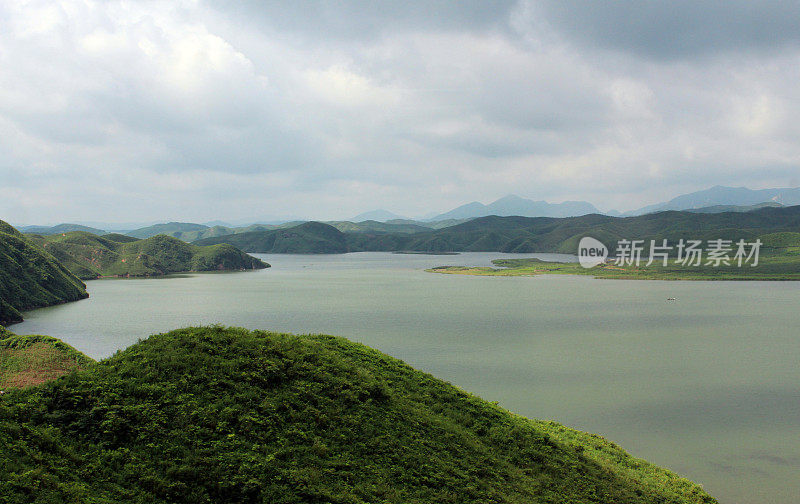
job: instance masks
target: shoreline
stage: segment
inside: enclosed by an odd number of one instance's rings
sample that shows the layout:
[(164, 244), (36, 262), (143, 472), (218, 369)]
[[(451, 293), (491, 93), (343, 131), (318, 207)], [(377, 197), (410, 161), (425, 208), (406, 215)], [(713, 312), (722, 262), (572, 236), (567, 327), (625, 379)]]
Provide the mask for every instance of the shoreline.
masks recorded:
[(441, 266), (425, 269), (424, 272), (433, 273), (459, 275), (505, 277), (533, 277), (541, 275), (572, 275), (589, 276), (596, 279), (623, 280), (720, 281), (800, 281), (800, 271), (785, 273), (774, 273), (761, 271), (749, 273), (728, 268), (724, 269), (704, 268), (688, 268), (682, 271), (680, 267), (672, 265), (666, 267), (658, 266), (653, 268), (608, 266), (603, 264), (590, 268), (584, 268), (578, 263), (564, 263), (546, 262), (534, 258), (529, 259), (497, 259), (492, 261), (495, 267)]

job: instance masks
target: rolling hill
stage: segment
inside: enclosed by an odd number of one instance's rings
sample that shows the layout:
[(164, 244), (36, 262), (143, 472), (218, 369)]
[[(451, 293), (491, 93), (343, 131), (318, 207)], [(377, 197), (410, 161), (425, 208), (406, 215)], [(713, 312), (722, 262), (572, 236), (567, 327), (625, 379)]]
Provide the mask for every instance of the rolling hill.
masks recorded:
[(346, 235), (331, 225), (317, 222), (307, 222), (291, 228), (249, 232), (205, 239), (193, 243), (197, 245), (206, 246), (228, 243), (247, 252), (274, 253), (343, 253), (349, 251)]
[(209, 502), (329, 503), (352, 504), (382, 503), (537, 504), (542, 503), (711, 504), (717, 502), (692, 482), (630, 455), (604, 438), (570, 429), (553, 422), (532, 420), (513, 414), (365, 346), (328, 335), (299, 336), (216, 327), (183, 329), (151, 337), (107, 359), (35, 388), (7, 391), (0, 399), (0, 501), (11, 504), (38, 502), (108, 502), (186, 503)]
[(383, 209), (378, 209), (359, 214), (348, 220), (352, 222), (375, 221), (384, 222), (391, 220), (398, 220), (407, 219), (404, 217)]
[(24, 233), (33, 233), (43, 235), (49, 235), (65, 233), (75, 231), (81, 231), (99, 235), (106, 233), (103, 230), (87, 226), (76, 224), (70, 224), (66, 223), (50, 227), (51, 226), (25, 226), (20, 228), (19, 230)]
[(619, 239), (642, 239), (648, 243), (652, 239), (667, 239), (674, 242), (680, 239), (752, 239), (767, 232), (800, 231), (800, 206), (790, 207), (767, 207), (747, 212), (702, 213), (688, 212), (664, 212), (624, 218), (592, 214), (578, 217), (558, 218), (533, 218), (514, 216), (505, 217), (495, 216), (482, 217), (441, 229), (412, 233), (342, 232), (325, 223), (309, 223), (293, 228), (231, 235), (195, 242), (201, 244), (229, 243), (249, 252), (295, 253), (336, 253), (366, 251), (397, 251), (442, 252), (475, 251), (521, 253), (543, 252), (576, 253), (579, 240), (586, 235), (596, 238), (613, 248)]
[(368, 220), (359, 222), (341, 221), (324, 222), (343, 232), (351, 232), (396, 233), (410, 234), (429, 231), (433, 228), (424, 224), (413, 221), (406, 222), (402, 221), (382, 222), (374, 220)]
[(188, 271), (260, 269), (270, 266), (230, 245), (218, 245), (211, 247), (202, 247), (188, 244), (178, 239), (162, 235), (140, 240), (121, 235), (98, 236), (81, 232), (74, 232), (61, 235), (44, 236), (28, 235), (29, 239), (51, 254), (75, 275), (82, 279), (91, 279), (108, 276), (149, 276)]
[(164, 234), (178, 238), (180, 234), (190, 232), (202, 232), (210, 227), (201, 224), (174, 222), (158, 224), (126, 232), (126, 235), (141, 239), (149, 238), (160, 234)]
[(23, 235), (7, 223), (0, 221), (0, 324), (7, 324), (22, 321), (21, 311), (88, 298), (84, 284), (62, 265), (51, 255), (33, 244)]
[(706, 207), (687, 209), (687, 211), (698, 213), (712, 213), (735, 212), (747, 212), (767, 207), (780, 207), (784, 206), (779, 203), (773, 202), (765, 202), (752, 205), (715, 205)]

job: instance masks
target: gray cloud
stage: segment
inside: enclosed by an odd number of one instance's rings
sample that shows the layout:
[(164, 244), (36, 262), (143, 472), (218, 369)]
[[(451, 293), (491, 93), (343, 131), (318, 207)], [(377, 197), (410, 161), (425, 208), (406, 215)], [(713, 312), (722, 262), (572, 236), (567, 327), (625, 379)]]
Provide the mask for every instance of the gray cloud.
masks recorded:
[(310, 2), (100, 3), (44, 2), (0, 7), (0, 217), (23, 223), (94, 220), (97, 213), (119, 221), (243, 219), (288, 214), (337, 219), (382, 206), (408, 216), (444, 210), (474, 199), (486, 202), (512, 192), (536, 199), (590, 201), (600, 207), (626, 210), (713, 185), (784, 186), (797, 181), (800, 147), (798, 68), (794, 4), (695, 3), (435, 2)]
[(261, 28), (268, 27), (273, 30), (299, 33), (306, 37), (325, 40), (340, 39), (353, 41), (360, 40), (371, 40), (395, 32), (432, 31), (467, 31), (506, 30), (509, 17), (516, 3), (512, 0), (463, 0), (456, 2), (445, 0), (430, 0), (423, 2), (411, 2), (400, 0), (386, 0), (377, 2), (364, 0), (323, 1), (303, 0), (288, 2), (264, 2), (253, 0), (232, 3), (216, 0), (207, 0), (206, 4), (225, 14), (236, 16), (238, 22), (254, 22)]
[(745, 0), (727, 1), (705, 1), (681, 0), (658, 2), (631, 0), (618, 0), (607, 2), (584, 0), (565, 2), (557, 0), (542, 0), (535, 2), (533, 11), (560, 32), (586, 46), (594, 47), (598, 46), (635, 53), (646, 58), (668, 59), (702, 55), (711, 55), (723, 51), (729, 52), (759, 50), (771, 51), (788, 46), (797, 47), (800, 37), (797, 27), (800, 22), (800, 4), (794, 1), (778, 1), (754, 2)]

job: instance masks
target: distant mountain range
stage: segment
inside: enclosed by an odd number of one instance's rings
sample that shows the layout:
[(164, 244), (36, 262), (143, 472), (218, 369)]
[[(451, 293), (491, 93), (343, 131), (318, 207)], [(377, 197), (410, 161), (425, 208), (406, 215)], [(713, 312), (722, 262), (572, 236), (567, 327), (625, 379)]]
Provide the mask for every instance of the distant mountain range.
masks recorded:
[[(590, 203), (583, 201), (569, 201), (558, 203), (531, 200), (514, 195), (508, 195), (489, 204), (472, 202), (429, 218), (408, 219), (386, 210), (380, 209), (362, 213), (346, 221), (326, 221), (331, 225), (344, 232), (364, 232), (413, 233), (453, 226), (480, 217), (491, 216), (552, 217), (574, 217), (593, 214), (627, 217), (672, 210), (700, 213), (747, 212), (770, 206), (776, 207), (800, 205), (800, 188), (782, 188), (755, 190), (742, 187), (715, 186), (709, 189), (678, 196), (670, 200), (622, 213), (614, 211), (602, 212)], [(214, 221), (203, 224), (175, 222), (156, 224), (132, 230), (118, 232), (142, 239), (161, 234), (165, 234), (187, 242), (239, 233), (291, 228), (308, 220), (295, 220), (270, 223), (258, 223), (233, 227), (222, 221)], [(104, 230), (78, 223), (53, 226), (19, 226), (20, 231), (31, 234), (48, 235), (67, 233), (73, 231), (84, 231), (99, 235), (106, 234)], [(104, 229), (120, 229), (120, 226), (110, 225)]]
[[(503, 216), (546, 217), (571, 217), (596, 213), (617, 216), (634, 216), (669, 210), (692, 210), (700, 213), (743, 212), (757, 209), (767, 205), (776, 206), (787, 206), (800, 205), (800, 188), (784, 188), (753, 190), (742, 187), (715, 186), (709, 189), (679, 196), (668, 201), (655, 204), (622, 213), (614, 211), (602, 212), (590, 203), (583, 201), (568, 201), (560, 203), (549, 203), (545, 201), (535, 201), (511, 194), (499, 199), (487, 205), (476, 201), (462, 205), (447, 212), (417, 219), (417, 223), (436, 222), (456, 219), (465, 220), (492, 215)], [(373, 220), (383, 222), (400, 219), (392, 213), (385, 210), (376, 210), (358, 215), (351, 221)]]
[[(719, 206), (751, 206), (763, 203), (772, 203), (787, 206), (800, 205), (800, 188), (782, 188), (755, 190), (742, 187), (715, 186), (709, 189), (679, 196), (669, 201), (648, 206), (623, 214), (627, 216), (644, 214), (670, 210), (689, 210)], [(720, 211), (730, 211), (724, 209)]]
[(574, 254), (581, 239), (586, 236), (595, 237), (611, 247), (621, 239), (640, 239), (647, 243), (652, 239), (668, 239), (671, 243), (682, 239), (696, 239), (704, 242), (717, 239), (736, 241), (742, 239), (750, 241), (774, 233), (789, 233), (793, 236), (800, 231), (800, 206), (787, 207), (766, 207), (748, 212), (700, 213), (688, 211), (671, 211), (626, 218), (592, 214), (577, 217), (555, 218), (548, 217), (492, 216), (481, 217), (456, 225), (436, 230), (431, 229), (415, 233), (369, 232), (343, 232), (328, 224), (317, 222), (308, 222), (292, 228), (249, 232), (205, 239), (194, 243), (198, 245), (230, 244), (246, 252), (269, 253), (336, 253), (370, 251), (403, 252), (488, 252), (521, 253), (550, 252)]
[(429, 221), (438, 221), (450, 219), (467, 219), (492, 215), (503, 216), (548, 217), (566, 217), (577, 216), (595, 213), (601, 213), (594, 205), (583, 201), (568, 201), (561, 203), (549, 203), (545, 201), (535, 201), (523, 198), (516, 195), (508, 195), (487, 205), (477, 202), (469, 203), (434, 217)]
[(50, 227), (51, 226), (24, 226), (19, 228), (19, 231), (23, 233), (33, 233), (43, 235), (50, 235), (66, 233), (74, 231), (83, 231), (98, 235), (106, 233), (106, 231), (99, 229), (83, 225), (66, 223)]
[(392, 220), (406, 220), (407, 218), (383, 209), (379, 209), (362, 213), (348, 220), (355, 223), (372, 220), (373, 221), (384, 222)]

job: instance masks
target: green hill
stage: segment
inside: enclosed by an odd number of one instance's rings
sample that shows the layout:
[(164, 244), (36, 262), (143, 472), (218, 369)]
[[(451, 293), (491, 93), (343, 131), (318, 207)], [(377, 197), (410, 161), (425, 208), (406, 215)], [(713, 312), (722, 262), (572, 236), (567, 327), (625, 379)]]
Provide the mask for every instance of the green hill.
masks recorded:
[(123, 243), (127, 243), (139, 240), (138, 238), (133, 237), (126, 235), (118, 233), (111, 233), (102, 235), (102, 238), (116, 242)]
[(248, 255), (231, 245), (218, 245), (211, 247), (204, 247), (188, 244), (178, 239), (162, 235), (158, 235), (147, 239), (131, 241), (118, 235), (100, 236), (79, 232), (73, 232), (60, 235), (46, 236), (30, 235), (29, 238), (51, 254), (79, 278), (90, 279), (106, 276), (149, 276), (188, 271), (260, 269), (270, 266), (257, 259)]
[(697, 213), (709, 213), (732, 212), (747, 212), (767, 207), (782, 207), (781, 203), (773, 202), (765, 202), (751, 205), (715, 205), (706, 207), (687, 209), (686, 211)]
[(510, 413), (365, 346), (330, 336), (302, 336), (209, 327), (184, 329), (152, 337), (83, 370), (35, 388), (9, 391), (0, 398), (0, 501), (11, 504), (37, 502), (246, 503), (460, 503), (574, 503), (715, 503), (699, 486), (628, 454), (599, 436), (574, 431), (553, 422), (530, 420)]
[(612, 247), (621, 239), (641, 239), (648, 243), (652, 239), (667, 239), (672, 242), (682, 239), (710, 240), (714, 239), (751, 240), (760, 235), (776, 232), (800, 232), (800, 206), (790, 207), (768, 207), (746, 212), (701, 213), (671, 211), (626, 218), (592, 214), (579, 217), (557, 218), (500, 217), (496, 216), (482, 217), (441, 229), (422, 230), (406, 227), (403, 232), (392, 231), (391, 227), (369, 229), (369, 225), (362, 229), (339, 223), (345, 233), (326, 223), (311, 222), (287, 229), (275, 229), (220, 236), (195, 242), (201, 244), (229, 243), (249, 252), (278, 253), (332, 253), (374, 251), (455, 252), (461, 251), (521, 253), (543, 252), (576, 253), (579, 240), (585, 236), (592, 236)]
[(28, 226), (20, 228), (20, 231), (24, 233), (31, 233), (43, 235), (49, 235), (65, 233), (75, 231), (82, 231), (94, 234), (100, 235), (105, 233), (105, 231), (99, 229), (77, 224), (60, 224), (52, 227), (44, 226)]
[(32, 244), (28, 239), (7, 223), (0, 221), (0, 324), (7, 324), (22, 321), (21, 311), (78, 300), (88, 297), (84, 284), (49, 254)]
[(349, 251), (346, 235), (331, 225), (315, 222), (307, 222), (291, 228), (249, 232), (205, 239), (194, 242), (195, 245), (210, 245), (227, 243), (237, 247), (247, 252), (278, 253), (343, 253)]
[(136, 238), (143, 239), (152, 237), (161, 234), (180, 238), (174, 235), (188, 232), (194, 232), (203, 231), (210, 228), (202, 224), (173, 222), (158, 224), (126, 232), (125, 234)]
[(326, 223), (343, 232), (350, 232), (355, 233), (362, 232), (385, 233), (393, 233), (410, 234), (429, 231), (433, 228), (412, 221), (408, 223), (400, 222), (380, 222), (372, 220), (358, 222), (342, 221), (331, 221)]
[[(129, 236), (145, 238), (160, 234), (174, 237), (186, 242), (192, 242), (224, 236), (256, 232), (266, 232), (297, 227), (308, 222), (289, 222), (277, 225), (255, 224), (243, 227), (228, 227), (220, 225), (209, 227), (204, 225), (187, 223), (172, 223), (155, 225), (129, 232)], [(376, 233), (391, 233), (408, 234), (429, 231), (435, 228), (414, 221), (387, 223), (372, 221), (355, 222), (343, 221), (324, 222), (342, 232), (351, 233), (367, 232)]]
[(800, 231), (800, 206), (779, 208), (765, 208), (744, 213), (732, 212), (710, 214), (670, 211), (634, 217), (620, 218), (595, 214), (578, 217), (564, 218), (484, 217), (437, 231), (431, 234), (417, 234), (405, 245), (410, 250), (424, 250), (434, 242), (437, 247), (455, 251), (487, 251), (527, 253), (534, 252), (554, 252), (575, 254), (578, 242), (584, 236), (594, 236), (613, 248), (619, 239), (641, 239), (648, 243), (650, 239), (666, 239), (676, 242), (679, 238), (704, 240), (721, 238), (726, 239), (752, 239), (759, 235), (776, 231)]

